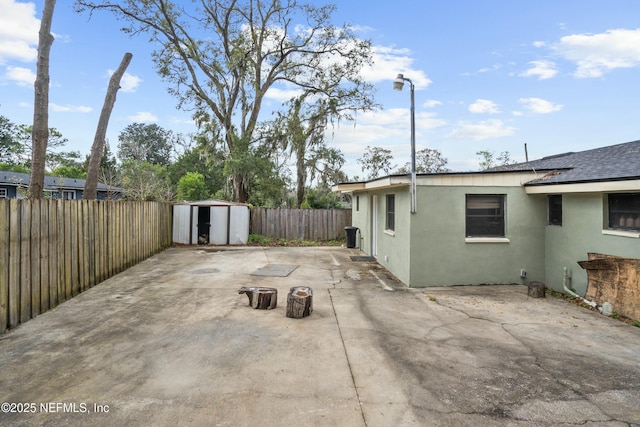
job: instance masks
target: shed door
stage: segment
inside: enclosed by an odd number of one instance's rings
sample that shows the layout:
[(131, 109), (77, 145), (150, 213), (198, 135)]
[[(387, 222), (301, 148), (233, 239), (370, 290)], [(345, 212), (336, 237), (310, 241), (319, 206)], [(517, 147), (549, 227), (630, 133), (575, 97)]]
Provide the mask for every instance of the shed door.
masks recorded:
[(185, 244), (190, 244), (189, 238), (190, 236), (190, 205), (173, 205), (173, 224), (172, 239), (174, 243)]
[(224, 245), (228, 244), (228, 218), (229, 206), (211, 206), (211, 220), (210, 243), (217, 245)]

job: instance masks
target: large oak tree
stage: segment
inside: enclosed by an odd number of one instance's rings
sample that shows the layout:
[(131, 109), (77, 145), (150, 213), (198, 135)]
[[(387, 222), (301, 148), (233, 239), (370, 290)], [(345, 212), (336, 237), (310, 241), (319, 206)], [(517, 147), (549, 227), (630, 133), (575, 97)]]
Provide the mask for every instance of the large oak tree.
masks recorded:
[[(266, 94), (270, 88), (319, 93), (330, 87), (337, 94), (371, 89), (360, 77), (360, 69), (371, 62), (370, 42), (357, 38), (349, 26), (336, 27), (331, 21), (335, 5), (316, 6), (300, 3), (294, 0), (197, 0), (186, 2), (174, 2), (166, 0), (137, 0), (103, 1), (77, 0), (78, 10), (105, 10), (111, 12), (125, 23), (124, 31), (134, 34), (147, 33), (157, 48), (153, 56), (158, 72), (169, 85), (169, 92), (177, 97), (180, 107), (193, 109), (199, 119), (216, 120), (222, 131), (226, 156), (244, 158), (258, 138), (257, 131)], [(248, 197), (245, 169), (237, 160), (232, 163), (241, 167), (227, 168), (231, 174), (234, 201), (245, 202)], [(339, 82), (342, 88), (338, 91), (335, 82)]]

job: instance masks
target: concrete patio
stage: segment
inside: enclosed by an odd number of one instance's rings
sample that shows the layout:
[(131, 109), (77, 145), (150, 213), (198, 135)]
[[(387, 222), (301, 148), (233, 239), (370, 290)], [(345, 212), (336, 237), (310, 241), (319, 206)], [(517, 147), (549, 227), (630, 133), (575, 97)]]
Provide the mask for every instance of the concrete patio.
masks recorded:
[[(351, 261), (360, 251), (333, 247), (301, 248), (191, 248), (168, 249), (0, 337), (0, 425), (95, 426), (502, 426), (640, 426), (640, 329), (554, 298), (530, 299), (524, 285), (407, 289), (374, 262)], [(309, 286), (314, 290), (312, 316), (302, 319), (286, 318), (286, 294), (292, 286)], [(242, 286), (265, 286), (278, 288), (278, 307), (273, 310), (255, 310), (249, 307), (247, 297), (236, 292)], [(299, 266), (286, 275), (250, 274), (270, 264)]]

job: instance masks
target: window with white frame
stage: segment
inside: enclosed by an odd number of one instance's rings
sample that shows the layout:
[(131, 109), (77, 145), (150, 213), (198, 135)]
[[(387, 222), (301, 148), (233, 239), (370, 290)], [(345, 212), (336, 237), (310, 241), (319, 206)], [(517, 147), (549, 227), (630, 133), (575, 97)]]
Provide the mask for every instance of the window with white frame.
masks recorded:
[(6, 188), (0, 188), (0, 198), (6, 198), (8, 197), (8, 193)]
[(385, 228), (386, 230), (393, 231), (395, 230), (395, 194), (388, 194), (386, 195)]
[(76, 199), (76, 191), (74, 190), (62, 190), (62, 199), (68, 200), (72, 200)]
[(505, 195), (497, 194), (466, 194), (466, 237), (505, 237), (505, 211), (504, 207), (505, 199)]
[(613, 194), (608, 194), (608, 214), (609, 222), (608, 227), (611, 229), (621, 230), (640, 231), (640, 193), (615, 193)]

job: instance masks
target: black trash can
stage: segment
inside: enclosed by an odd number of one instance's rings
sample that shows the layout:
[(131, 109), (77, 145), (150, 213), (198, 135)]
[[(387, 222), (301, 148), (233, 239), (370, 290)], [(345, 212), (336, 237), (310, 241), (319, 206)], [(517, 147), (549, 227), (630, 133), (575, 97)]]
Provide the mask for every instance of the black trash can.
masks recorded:
[(356, 235), (358, 228), (358, 227), (347, 226), (346, 228), (345, 226), (346, 240), (346, 244), (347, 248), (355, 248), (356, 246)]

